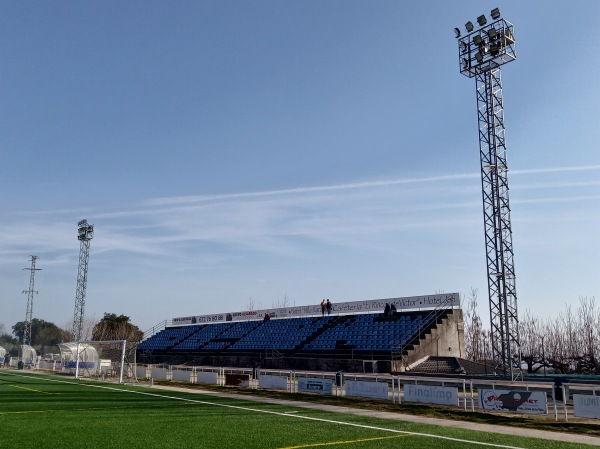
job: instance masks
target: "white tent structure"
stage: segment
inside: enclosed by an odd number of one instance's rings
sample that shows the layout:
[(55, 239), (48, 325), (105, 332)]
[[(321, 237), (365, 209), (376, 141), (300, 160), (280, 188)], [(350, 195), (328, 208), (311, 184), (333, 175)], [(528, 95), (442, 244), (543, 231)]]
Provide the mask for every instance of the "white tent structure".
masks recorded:
[(6, 350), (2, 347), (0, 345), (0, 365), (3, 365), (5, 361)]
[(20, 358), (24, 368), (35, 368), (37, 360), (37, 354), (34, 348), (28, 345), (21, 345), (20, 352)]
[(94, 375), (98, 374), (100, 367), (98, 352), (95, 347), (87, 343), (67, 342), (69, 343), (62, 343), (58, 345), (60, 350), (62, 365), (65, 369), (70, 369), (74, 374), (80, 370), (90, 375)]

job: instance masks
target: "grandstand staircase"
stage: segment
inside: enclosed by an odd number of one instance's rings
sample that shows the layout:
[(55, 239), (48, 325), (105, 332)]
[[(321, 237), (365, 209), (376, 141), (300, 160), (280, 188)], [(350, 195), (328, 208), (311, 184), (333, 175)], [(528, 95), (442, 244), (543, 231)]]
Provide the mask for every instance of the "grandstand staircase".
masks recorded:
[(285, 357), (286, 356), (276, 349), (272, 348), (272, 349), (265, 350), (265, 355), (263, 359), (264, 360), (277, 360), (284, 359)]
[[(311, 335), (305, 339), (300, 346), (295, 349), (301, 349), (299, 348), (309, 344), (319, 337), (323, 333), (329, 328), (334, 327), (343, 322), (348, 318), (345, 316), (338, 316), (326, 326), (324, 326), (318, 329)], [(349, 345), (347, 349), (352, 349)], [(337, 342), (340, 343), (342, 342)], [(336, 346), (337, 348), (337, 343)]]
[(420, 359), (427, 358), (430, 354), (424, 354), (423, 347), (436, 346), (436, 356), (439, 356), (439, 340), (442, 336), (443, 330), (455, 314), (455, 309), (448, 309), (444, 307), (438, 307), (425, 316), (425, 319), (433, 318), (434, 325), (430, 325), (425, 328), (419, 330), (415, 337), (408, 341), (392, 352), (392, 361), (393, 371), (402, 372), (410, 370), (411, 364)]
[(164, 329), (169, 326), (172, 325), (172, 320), (163, 320), (163, 321), (157, 324), (151, 328), (145, 331), (143, 335), (142, 340), (143, 341), (151, 337)]

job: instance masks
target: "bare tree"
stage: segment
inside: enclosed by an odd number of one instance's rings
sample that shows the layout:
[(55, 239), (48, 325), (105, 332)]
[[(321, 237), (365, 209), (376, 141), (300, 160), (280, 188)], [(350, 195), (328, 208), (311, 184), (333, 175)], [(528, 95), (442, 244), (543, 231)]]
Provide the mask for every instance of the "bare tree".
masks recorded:
[(276, 301), (273, 301), (272, 307), (275, 308), (285, 308), (290, 307), (290, 302), (286, 292), (282, 298), (278, 297)]
[[(600, 374), (600, 311), (596, 305), (594, 297), (580, 297), (576, 311), (570, 304), (565, 305), (565, 310), (556, 317), (542, 320), (532, 314), (530, 310), (526, 310), (525, 315), (520, 321), (519, 328), (522, 360), (527, 364), (527, 371), (531, 374), (547, 368), (559, 373)], [(477, 289), (472, 289), (467, 302), (464, 315), (466, 358), (476, 361), (487, 361), (492, 359), (491, 348), (491, 331), (483, 329), (481, 319), (477, 312)]]
[(573, 358), (576, 373), (585, 374), (591, 374), (600, 372), (600, 366), (598, 362), (598, 343), (599, 339), (598, 332), (599, 317), (594, 298), (580, 297), (580, 301), (578, 310), (579, 346), (579, 354), (574, 354)]
[(578, 373), (585, 374), (600, 373), (600, 333), (599, 329), (600, 323), (600, 313), (596, 306), (594, 298), (580, 297), (578, 308), (575, 312), (570, 304), (566, 304), (564, 312), (555, 318), (548, 318), (538, 326), (542, 352), (542, 366), (548, 367), (559, 373)]
[[(92, 339), (93, 329), (98, 320), (94, 317), (84, 317), (83, 321), (81, 333), (81, 341), (88, 341)], [(65, 333), (66, 338), (67, 337), (66, 341), (73, 341), (74, 337), (72, 328), (73, 324), (72, 321), (68, 321), (63, 325), (62, 329)]]
[(486, 360), (485, 337), (482, 322), (477, 310), (478, 305), (477, 300), (477, 289), (471, 289), (468, 299), (468, 303), (464, 317), (465, 350), (467, 359), (477, 361)]
[(532, 316), (530, 310), (527, 309), (523, 318), (519, 323), (519, 328), (521, 355), (522, 361), (526, 362), (527, 366), (527, 372), (532, 373), (536, 372), (543, 366), (542, 363), (543, 356), (542, 351), (542, 344), (541, 344), (543, 337), (539, 320), (537, 318)]

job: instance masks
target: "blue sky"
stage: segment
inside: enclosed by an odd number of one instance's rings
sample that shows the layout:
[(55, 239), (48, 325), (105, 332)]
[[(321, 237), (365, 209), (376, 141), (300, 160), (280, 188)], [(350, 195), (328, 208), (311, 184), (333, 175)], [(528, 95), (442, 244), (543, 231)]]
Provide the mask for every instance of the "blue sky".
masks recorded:
[(268, 308), (286, 299), (290, 305), (317, 303), (323, 298), (345, 301), (454, 292), (464, 295), (478, 288), (481, 315), (488, 316), (475, 91), (475, 81), (460, 75), (454, 29), (499, 5), (503, 17), (515, 24), (518, 60), (502, 68), (518, 306), (540, 316), (555, 316), (581, 296), (600, 297), (600, 171), (599, 2), (500, 1), (408, 2), (394, 1), (237, 1), (0, 2), (0, 149), (0, 321), (6, 329), (25, 318), (30, 254), (39, 256), (33, 316), (68, 327), (73, 319), (79, 250), (76, 223), (85, 217), (93, 225), (85, 317), (100, 319), (105, 312), (129, 315), (143, 330), (167, 318), (247, 309), (250, 303)]

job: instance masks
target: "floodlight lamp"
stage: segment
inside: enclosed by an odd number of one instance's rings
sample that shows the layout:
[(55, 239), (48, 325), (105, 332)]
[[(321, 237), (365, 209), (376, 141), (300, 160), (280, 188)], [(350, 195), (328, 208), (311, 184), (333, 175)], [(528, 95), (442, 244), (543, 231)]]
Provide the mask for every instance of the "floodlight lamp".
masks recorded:
[(489, 38), (493, 40), (494, 39), (497, 37), (497, 32), (495, 28), (491, 28), (488, 30), (488, 34)]
[(460, 41), (460, 44), (461, 50), (463, 53), (467, 51), (468, 47), (468, 46), (464, 41)]
[(485, 16), (486, 15), (482, 15), (477, 18), (478, 25), (482, 26), (486, 25), (487, 21), (487, 20)]
[(470, 62), (468, 58), (464, 58), (462, 59), (463, 63), (463, 69), (468, 70), (470, 66)]
[(459, 38), (461, 35), (460, 29), (458, 28), (454, 28), (455, 36), (457, 38)]
[(465, 25), (467, 32), (469, 32), (473, 31), (474, 27), (473, 23), (470, 21), (468, 21)]
[(493, 20), (496, 20), (500, 18), (500, 13), (499, 8), (494, 8), (491, 12), (491, 16)]
[(482, 63), (483, 61), (483, 56), (481, 52), (477, 52), (475, 55), (475, 57), (478, 62), (478, 63)]
[(476, 34), (473, 38), (473, 42), (477, 45), (481, 45), (483, 41), (482, 40), (481, 36), (478, 34)]
[(491, 55), (496, 56), (499, 54), (499, 46), (494, 44), (490, 46), (489, 50), (491, 54)]

